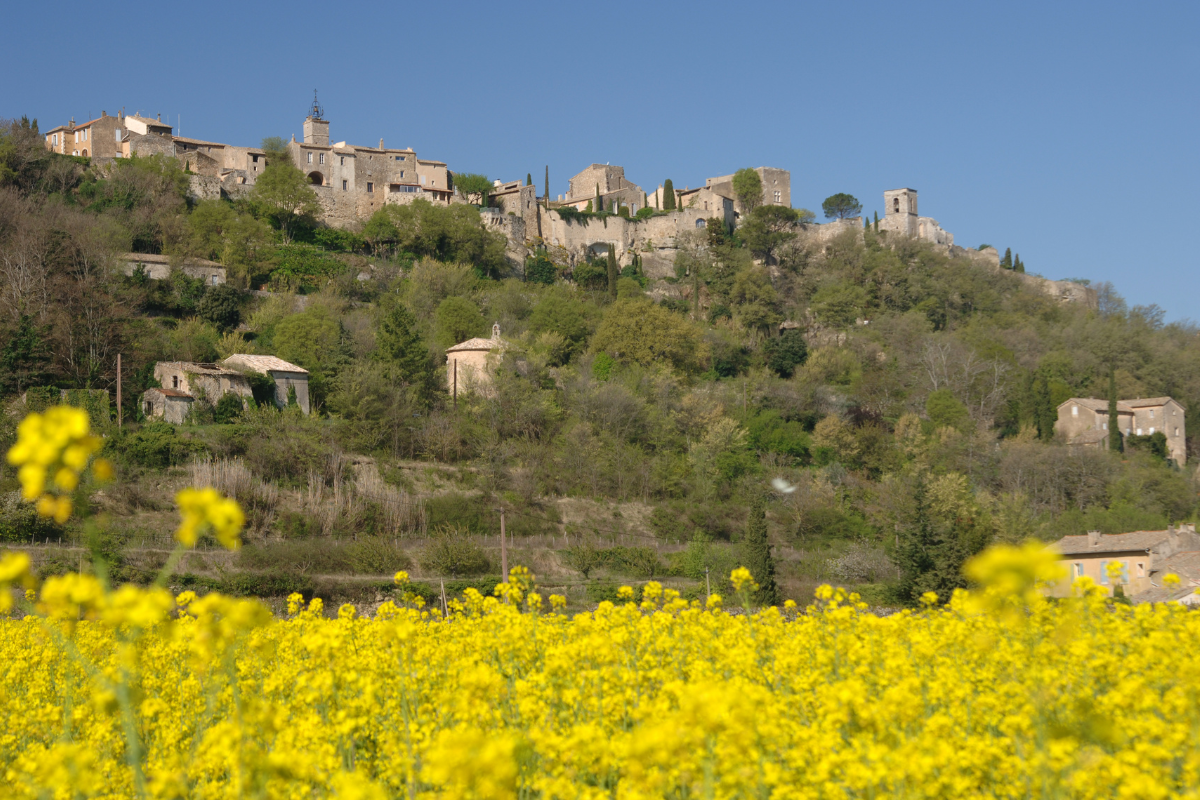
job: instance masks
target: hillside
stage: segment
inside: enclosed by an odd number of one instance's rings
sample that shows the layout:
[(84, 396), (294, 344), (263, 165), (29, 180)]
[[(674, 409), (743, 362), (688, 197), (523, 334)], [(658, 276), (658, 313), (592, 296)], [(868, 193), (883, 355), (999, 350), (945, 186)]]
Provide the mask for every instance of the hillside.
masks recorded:
[[(175, 517), (171, 497), (183, 485), (205, 481), (237, 497), (249, 513), (246, 547), (234, 555), (200, 549), (181, 566), (180, 585), (281, 598), (293, 589), (369, 601), (385, 596), (394, 570), (407, 567), (428, 594), (494, 585), (500, 572), (499, 508), (513, 539), (508, 564), (522, 563), (578, 606), (614, 596), (619, 583), (659, 578), (695, 598), (743, 561), (747, 507), (763, 495), (783, 596), (805, 598), (826, 580), (857, 586), (877, 601), (909, 603), (920, 590), (948, 591), (961, 581), (958, 565), (988, 542), (1160, 527), (1196, 516), (1194, 469), (1169, 464), (1146, 443), (1121, 454), (1067, 447), (1053, 432), (1056, 406), (1069, 397), (1130, 397), (1172, 396), (1188, 408), (1186, 430), (1200, 435), (1200, 348), (1193, 325), (1166, 323), (1157, 307), (1127, 307), (1113, 286), (1097, 286), (1098, 306), (1057, 302), (1017, 278), (923, 244), (856, 229), (831, 237), (795, 216), (756, 212), (734, 231), (714, 224), (680, 245), (673, 273), (648, 276), (636, 264), (616, 272), (604, 259), (570, 266), (537, 249), (515, 269), (471, 205), (437, 208), (421, 203), (385, 213), (352, 232), (322, 228), (255, 195), (237, 202), (190, 200), (176, 161), (134, 158), (101, 171), (86, 159), (47, 154), (31, 126), (13, 123), (0, 138), (0, 396), (5, 404), (0, 443), (8, 448), (30, 387), (115, 389), (116, 356), (123, 355), (123, 425), (97, 418), (120, 479), (93, 498), (108, 520), (102, 535), (40, 522), (16, 500), (13, 471), (3, 471), (0, 541), (32, 549), (42, 574), (78, 567), (85, 549), (103, 552), (122, 579), (139, 580), (164, 559)], [(234, 353), (270, 353), (310, 370), (314, 415), (268, 406), (230, 414), (202, 413), (180, 428), (141, 419), (138, 400), (159, 361), (211, 362)], [(489, 332), (495, 322), (508, 344), (489, 392), (449, 394), (444, 364), (447, 347)], [(165, 282), (120, 273), (120, 255), (130, 251), (219, 260), (230, 273), (230, 284), (214, 288), (176, 272)], [(909, 556), (918, 545), (933, 555), (917, 570)]]

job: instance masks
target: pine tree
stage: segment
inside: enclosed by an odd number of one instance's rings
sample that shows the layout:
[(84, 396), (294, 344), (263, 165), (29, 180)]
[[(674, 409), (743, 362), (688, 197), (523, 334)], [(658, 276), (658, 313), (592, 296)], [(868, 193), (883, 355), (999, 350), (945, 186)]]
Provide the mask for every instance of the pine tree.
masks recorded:
[(780, 591), (775, 579), (775, 567), (768, 538), (763, 497), (756, 497), (753, 501), (750, 509), (744, 544), (744, 564), (759, 587), (754, 598), (760, 606), (772, 606), (780, 604)]
[(398, 304), (381, 318), (376, 336), (376, 358), (383, 363), (391, 380), (409, 384), (418, 400), (426, 403), (431, 397), (435, 387), (433, 368), (428, 348), (419, 331), (416, 320), (411, 311), (404, 304)]
[(615, 299), (617, 295), (617, 285), (619, 273), (614, 245), (609, 244), (608, 248), (607, 263), (608, 287), (610, 296)]
[(527, 186), (531, 186), (532, 182), (531, 173), (527, 173), (526, 187)]
[(672, 182), (669, 178), (664, 181), (663, 188), (663, 205), (662, 207), (664, 211), (676, 210), (676, 200)]
[(1108, 391), (1108, 449), (1112, 452), (1123, 452), (1123, 437), (1119, 427), (1118, 405), (1114, 370), (1110, 372)]
[(1012, 270), (1014, 266), (1013, 261), (1011, 248), (1007, 248), (1004, 255), (1000, 262), (1001, 269)]

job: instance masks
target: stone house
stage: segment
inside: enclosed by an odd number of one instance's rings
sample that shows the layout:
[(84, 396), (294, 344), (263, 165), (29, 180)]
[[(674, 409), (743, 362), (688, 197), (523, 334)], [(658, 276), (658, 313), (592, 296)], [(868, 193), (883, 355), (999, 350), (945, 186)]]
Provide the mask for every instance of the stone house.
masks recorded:
[[(1117, 401), (1118, 427), (1123, 436), (1135, 435), (1144, 436), (1160, 431), (1166, 436), (1168, 457), (1181, 467), (1186, 463), (1186, 442), (1185, 409), (1178, 401), (1166, 396)], [(1108, 448), (1108, 401), (1095, 398), (1070, 398), (1059, 405), (1055, 430), (1064, 436), (1068, 444), (1076, 446)]]
[[(1111, 595), (1119, 584), (1126, 595), (1138, 603), (1155, 599), (1165, 587), (1161, 578), (1177, 569), (1190, 568), (1191, 563), (1200, 568), (1200, 538), (1192, 523), (1178, 528), (1172, 526), (1162, 531), (1139, 531), (1121, 534), (1102, 534), (1095, 530), (1086, 534), (1063, 537), (1054, 545), (1068, 566), (1068, 577), (1048, 589), (1051, 596), (1070, 596), (1071, 582), (1078, 577), (1087, 576)], [(1121, 571), (1119, 577), (1111, 579), (1107, 571), (1114, 563)], [(1196, 584), (1200, 586), (1200, 572), (1192, 571)]]
[(141, 398), (142, 411), (146, 419), (151, 420), (160, 419), (176, 425), (186, 422), (191, 410), (194, 398), (184, 392), (172, 389), (160, 388), (152, 388), (145, 391)]
[[(644, 193), (640, 187), (626, 179), (623, 167), (604, 164), (593, 164), (569, 179), (569, 191), (561, 204), (583, 211), (591, 201), (594, 211), (615, 211), (619, 204), (629, 206), (631, 216), (644, 206)], [(598, 193), (600, 200), (600, 208), (594, 207)]]
[(538, 229), (539, 210), (536, 186), (525, 186), (521, 180), (506, 182), (496, 180), (489, 194), (489, 204), (505, 214), (512, 214), (524, 220), (526, 233), (531, 232), (536, 233)]
[(242, 371), (251, 371), (268, 376), (275, 382), (275, 402), (278, 407), (287, 406), (289, 393), (294, 390), (297, 404), (305, 414), (310, 414), (309, 372), (301, 367), (271, 355), (235, 354), (225, 358), (222, 364), (225, 368)]
[(221, 397), (228, 393), (233, 393), (245, 399), (252, 398), (252, 391), (248, 379), (239, 371), (225, 367), (219, 364), (186, 362), (157, 362), (154, 369), (154, 376), (162, 388), (180, 392), (196, 400), (201, 400), (215, 406)]
[(46, 147), (56, 153), (100, 159), (120, 157), (121, 153), (122, 141), (125, 134), (124, 118), (119, 114), (113, 118), (103, 110), (100, 117), (79, 125), (72, 118), (67, 125), (62, 125), (45, 132)]
[(492, 331), (492, 337), (488, 339), (478, 337), (467, 340), (447, 349), (447, 387), (452, 396), (473, 391), (487, 392), (490, 386), (495, 368), (501, 355), (508, 345), (500, 336), (499, 323), (494, 323)]
[[(753, 170), (760, 176), (763, 190), (763, 204), (791, 207), (790, 184), (790, 171), (772, 167), (760, 167)], [(735, 216), (740, 216), (747, 211), (737, 199), (732, 186), (733, 174), (706, 179), (704, 189), (714, 195), (726, 198), (733, 203)]]
[[(121, 272), (127, 276), (133, 276), (140, 267), (151, 280), (165, 280), (169, 278), (172, 270), (171, 258), (165, 255), (128, 253), (120, 257), (119, 266)], [(181, 260), (173, 267), (191, 278), (203, 280), (206, 285), (214, 286), (226, 283), (226, 269), (219, 264), (202, 258), (187, 257)]]

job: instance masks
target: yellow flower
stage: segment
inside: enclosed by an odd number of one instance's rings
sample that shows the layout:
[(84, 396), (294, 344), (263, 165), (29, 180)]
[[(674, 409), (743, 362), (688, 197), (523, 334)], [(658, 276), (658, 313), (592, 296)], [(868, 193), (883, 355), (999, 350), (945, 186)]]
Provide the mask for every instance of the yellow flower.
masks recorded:
[(939, 597), (937, 593), (932, 591), (927, 591), (921, 595), (920, 600), (923, 605), (928, 606), (933, 606), (938, 603)]
[(181, 515), (181, 521), (175, 538), (186, 547), (194, 546), (199, 536), (206, 528), (211, 529), (221, 544), (229, 549), (237, 549), (240, 545), (240, 532), (244, 524), (245, 518), (241, 508), (235, 500), (224, 498), (213, 488), (196, 489), (188, 488), (178, 492), (175, 499)]
[(634, 599), (635, 593), (632, 587), (628, 586), (621, 586), (618, 590), (617, 595), (620, 600), (627, 601), (631, 601)]
[(709, 595), (706, 601), (706, 608), (713, 611), (721, 609), (723, 601), (722, 595), (714, 593)]
[(549, 601), (552, 609), (557, 611), (563, 609), (567, 604), (567, 600), (565, 596), (556, 594), (551, 594), (549, 597)]
[[(81, 409), (65, 406), (55, 406), (42, 413), (29, 413), (17, 427), (17, 441), (7, 452), (7, 462), (16, 467), (22, 498), (28, 502), (36, 502), (39, 515), (53, 518), (60, 523), (67, 522), (74, 508), (68, 498), (62, 496), (75, 491), (92, 455), (100, 449), (102, 441), (91, 433), (87, 413)], [(105, 461), (96, 474), (101, 475), (112, 470)]]
[(1173, 573), (1169, 573), (1163, 576), (1163, 585), (1169, 587), (1175, 587), (1179, 585), (1181, 581), (1178, 575)]
[(748, 569), (744, 567), (738, 567), (731, 572), (730, 579), (733, 585), (734, 590), (740, 593), (744, 591), (753, 591), (759, 588)]
[(396, 572), (393, 579), (395, 584), (400, 585), (407, 584), (409, 581), (409, 574), (405, 571), (401, 570)]

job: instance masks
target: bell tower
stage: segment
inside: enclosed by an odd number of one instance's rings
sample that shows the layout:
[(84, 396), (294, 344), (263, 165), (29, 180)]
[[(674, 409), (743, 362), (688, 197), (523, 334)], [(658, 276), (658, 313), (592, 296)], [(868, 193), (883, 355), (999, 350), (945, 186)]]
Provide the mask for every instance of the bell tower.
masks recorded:
[(324, 146), (329, 146), (329, 122), (323, 118), (323, 109), (318, 103), (316, 90), (314, 90), (314, 98), (312, 106), (303, 124), (303, 143)]

